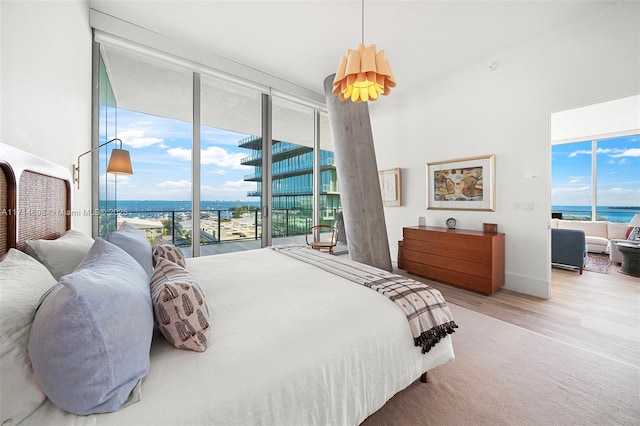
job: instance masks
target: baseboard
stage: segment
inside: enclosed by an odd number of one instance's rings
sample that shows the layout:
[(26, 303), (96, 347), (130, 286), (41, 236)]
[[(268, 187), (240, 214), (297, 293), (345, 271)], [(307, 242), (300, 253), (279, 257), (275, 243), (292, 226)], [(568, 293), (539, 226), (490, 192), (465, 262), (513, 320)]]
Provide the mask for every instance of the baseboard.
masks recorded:
[(502, 288), (544, 299), (549, 299), (551, 291), (550, 290), (551, 286), (549, 281), (526, 276), (524, 276), (512, 273), (505, 273), (505, 284)]

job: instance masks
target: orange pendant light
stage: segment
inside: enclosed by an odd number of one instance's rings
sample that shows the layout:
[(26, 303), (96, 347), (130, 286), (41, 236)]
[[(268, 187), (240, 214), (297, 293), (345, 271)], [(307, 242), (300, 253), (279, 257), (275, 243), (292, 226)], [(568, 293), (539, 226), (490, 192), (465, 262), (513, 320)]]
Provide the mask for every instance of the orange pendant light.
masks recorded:
[(378, 95), (388, 95), (396, 83), (388, 61), (385, 57), (384, 50), (377, 52), (375, 43), (365, 48), (364, 43), (364, 0), (362, 0), (362, 42), (356, 50), (348, 49), (346, 54), (341, 60), (333, 84), (333, 95), (344, 101), (348, 99), (355, 103), (360, 102), (374, 101), (378, 99)]

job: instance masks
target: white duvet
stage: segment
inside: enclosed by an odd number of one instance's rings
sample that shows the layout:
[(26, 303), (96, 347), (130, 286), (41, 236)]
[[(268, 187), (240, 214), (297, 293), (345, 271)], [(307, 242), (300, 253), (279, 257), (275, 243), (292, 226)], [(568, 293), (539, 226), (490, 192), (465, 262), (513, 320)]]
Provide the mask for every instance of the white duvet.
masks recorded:
[(249, 251), (188, 259), (187, 269), (192, 272), (205, 292), (213, 320), (207, 351), (200, 353), (175, 349), (158, 332), (151, 347), (151, 368), (142, 385), (142, 400), (114, 413), (78, 417), (58, 409), (47, 401), (22, 424), (90, 425), (357, 425), (383, 405), (396, 393), (409, 385), (423, 373), (454, 358), (450, 335), (425, 355), (414, 345), (408, 322), (401, 310), (384, 296), (372, 290), (268, 249)]

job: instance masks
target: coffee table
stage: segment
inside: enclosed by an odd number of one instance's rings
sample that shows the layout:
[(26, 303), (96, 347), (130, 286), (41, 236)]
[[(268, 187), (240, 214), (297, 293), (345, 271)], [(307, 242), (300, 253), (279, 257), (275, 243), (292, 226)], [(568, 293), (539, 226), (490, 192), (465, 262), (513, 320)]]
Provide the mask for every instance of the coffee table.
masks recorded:
[(640, 277), (640, 244), (627, 243), (623, 242), (619, 242), (615, 244), (623, 257), (620, 272), (630, 275)]

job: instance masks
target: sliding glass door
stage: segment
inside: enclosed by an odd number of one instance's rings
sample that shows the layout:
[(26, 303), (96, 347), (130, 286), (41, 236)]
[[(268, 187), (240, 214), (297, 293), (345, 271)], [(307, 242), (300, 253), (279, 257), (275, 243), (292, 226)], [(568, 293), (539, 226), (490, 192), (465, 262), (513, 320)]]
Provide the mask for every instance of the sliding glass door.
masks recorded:
[(261, 162), (261, 99), (262, 95), (260, 91), (237, 84), (232, 84), (225, 80), (213, 76), (203, 75), (200, 82), (200, 189), (200, 250), (202, 255), (259, 247), (262, 232), (261, 215), (262, 200), (260, 186), (262, 177)]
[(148, 55), (119, 46), (103, 45), (100, 49), (102, 61), (99, 132), (98, 144), (117, 136), (130, 152), (134, 175), (117, 177), (105, 173), (111, 147), (100, 152), (98, 203), (101, 209), (99, 235), (104, 236), (125, 220), (142, 230), (151, 241), (159, 235), (172, 240), (188, 257), (255, 248), (280, 242), (292, 237), (303, 244), (306, 232), (315, 223), (334, 223), (335, 214), (341, 209), (327, 116), (316, 108), (293, 100), (271, 95), (269, 88), (261, 88), (163, 58), (155, 54)]

